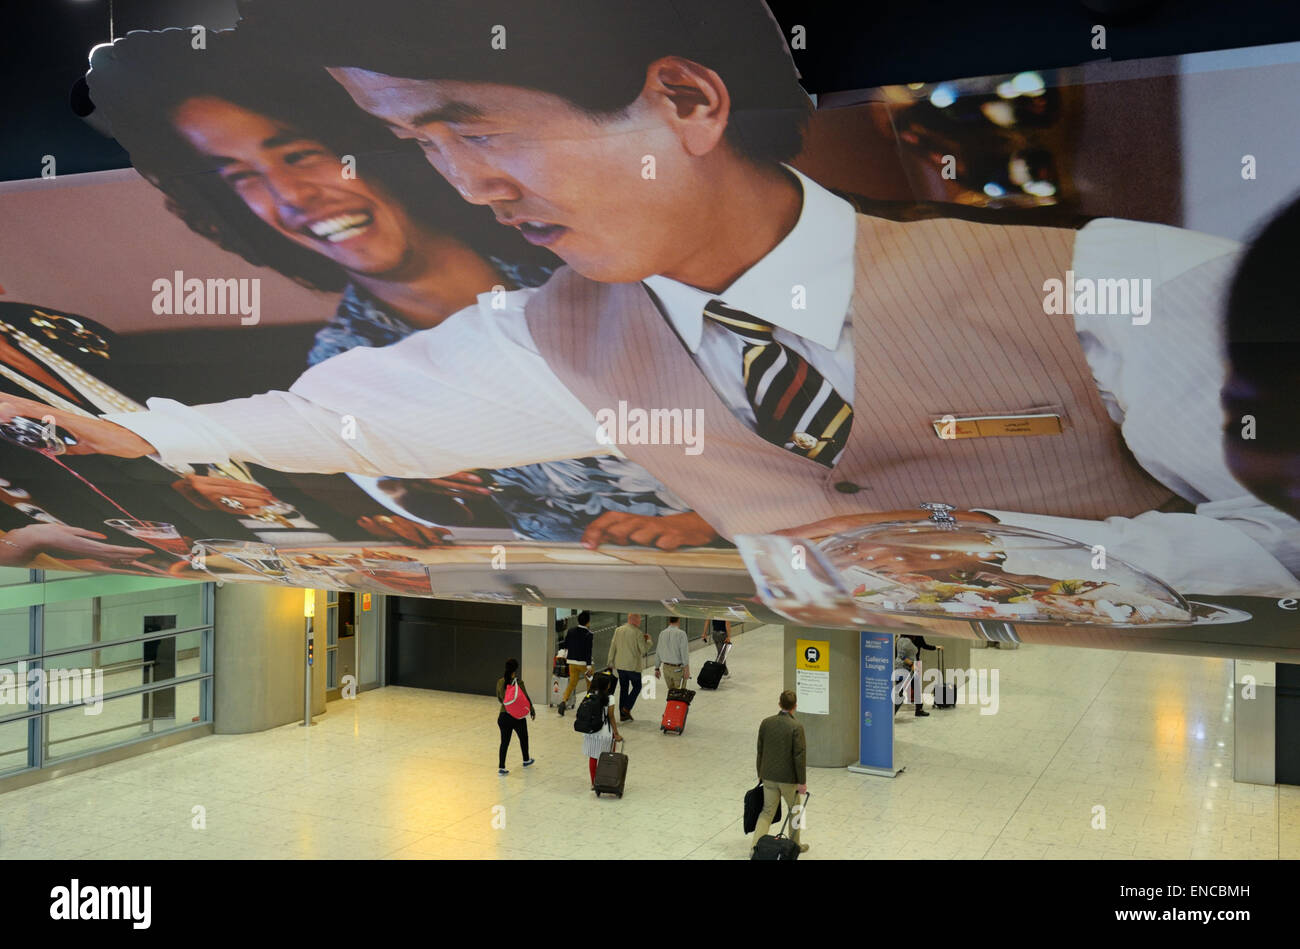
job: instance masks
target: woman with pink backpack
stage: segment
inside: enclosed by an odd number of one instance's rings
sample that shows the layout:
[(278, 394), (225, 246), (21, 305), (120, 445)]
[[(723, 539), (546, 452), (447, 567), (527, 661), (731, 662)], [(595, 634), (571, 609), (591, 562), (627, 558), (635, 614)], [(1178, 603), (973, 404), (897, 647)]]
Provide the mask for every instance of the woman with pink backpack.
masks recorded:
[(505, 767), (506, 755), (513, 733), (518, 733), (525, 767), (532, 765), (535, 760), (529, 756), (527, 718), (536, 718), (536, 712), (528, 695), (522, 678), (518, 676), (519, 660), (512, 658), (507, 660), (503, 677), (496, 683), (496, 695), (501, 705), (498, 721), (501, 736), (498, 774), (503, 776), (509, 773)]

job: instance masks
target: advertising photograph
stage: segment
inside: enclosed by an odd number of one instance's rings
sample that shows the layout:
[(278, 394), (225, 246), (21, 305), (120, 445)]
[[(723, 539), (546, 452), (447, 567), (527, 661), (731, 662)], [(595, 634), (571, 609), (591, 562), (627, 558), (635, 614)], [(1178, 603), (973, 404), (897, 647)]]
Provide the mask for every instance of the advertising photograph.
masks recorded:
[[(1142, 905), (1090, 862), (1113, 859), (1126, 887), (1163, 886), (1159, 911), (1249, 920), (1247, 861), (1300, 859), (1300, 345), (1291, 262), (1300, 240), (1299, 18), (1280, 9), (1253, 14), (1124, 1), (889, 4), (848, 12), (776, 0), (55, 0), (14, 27), (69, 85), (21, 104), (0, 182), (0, 751), (0, 860), (69, 860), (89, 888), (97, 861), (596, 860), (598, 838), (642, 860), (951, 860), (1059, 861), (1097, 924)], [(1234, 888), (1193, 899), (1141, 862), (1195, 868)]]

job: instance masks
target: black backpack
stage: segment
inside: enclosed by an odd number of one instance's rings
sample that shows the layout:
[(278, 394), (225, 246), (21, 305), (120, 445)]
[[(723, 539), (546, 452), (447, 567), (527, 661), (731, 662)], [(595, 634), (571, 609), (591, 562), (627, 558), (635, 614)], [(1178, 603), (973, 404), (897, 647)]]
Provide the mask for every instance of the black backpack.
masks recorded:
[(587, 692), (576, 710), (574, 725), (575, 731), (589, 734), (601, 731), (604, 726), (606, 719), (607, 696), (593, 689)]

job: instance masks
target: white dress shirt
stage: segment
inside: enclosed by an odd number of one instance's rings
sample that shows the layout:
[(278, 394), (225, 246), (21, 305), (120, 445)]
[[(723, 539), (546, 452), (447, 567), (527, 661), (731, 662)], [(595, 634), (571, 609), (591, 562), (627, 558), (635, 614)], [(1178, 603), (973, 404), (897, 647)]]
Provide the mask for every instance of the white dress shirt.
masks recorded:
[[(752, 429), (757, 427), (754, 412), (748, 397), (741, 368), (745, 341), (731, 330), (704, 318), (704, 305), (715, 299), (774, 326), (773, 338), (804, 358), (825, 378), (846, 402), (853, 403), (854, 365), (851, 322), (847, 318), (854, 281), (854, 250), (857, 222), (853, 207), (791, 168), (801, 184), (805, 200), (795, 227), (777, 246), (722, 293), (712, 294), (656, 274), (644, 281), (696, 363), (733, 414)], [(799, 275), (800, 284), (791, 283), (791, 275)]]
[(661, 631), (656, 646), (656, 653), (657, 657), (656, 670), (664, 664), (680, 666), (689, 665), (689, 643), (686, 631), (679, 625), (669, 624)]
[[(530, 289), (506, 293), (505, 308), (494, 308), (491, 293), (439, 325), (385, 348), (355, 348), (306, 371), (288, 390), (192, 408), (167, 399), (149, 399), (149, 412), (107, 415), (155, 445), (163, 463), (220, 462), (233, 457), (284, 471), (346, 472), (403, 477), (437, 477), (468, 468), (506, 466), (607, 453), (593, 414), (571, 394), (538, 352), (523, 315)], [(1230, 474), (1223, 451), (1219, 391), (1224, 374), (1218, 300), (1172, 319), (1160, 319), (1160, 285), (1193, 267), (1239, 248), (1231, 241), (1170, 227), (1103, 218), (1086, 225), (1077, 236), (1073, 264), (1077, 275), (1152, 274), (1155, 317), (1144, 327), (1119, 318), (1075, 317), (1076, 330), (1104, 401), (1135, 456), (1156, 479), (1198, 505), (1194, 515), (1159, 513), (1094, 521), (992, 511), (1000, 520), (1106, 546), (1108, 555), (1132, 562), (1181, 590), (1208, 593), (1294, 594), (1300, 563), (1300, 523), (1254, 498)], [(853, 393), (851, 341), (846, 313), (853, 283), (855, 213), (846, 203), (800, 174), (805, 204), (792, 233), (721, 295), (725, 302), (775, 324), (782, 342), (797, 349), (847, 397)], [(710, 295), (659, 276), (646, 281), (693, 357), (737, 415), (753, 421), (743, 387), (738, 339), (701, 318)], [(817, 285), (807, 285), (807, 309), (793, 309), (789, 273), (818, 273)]]

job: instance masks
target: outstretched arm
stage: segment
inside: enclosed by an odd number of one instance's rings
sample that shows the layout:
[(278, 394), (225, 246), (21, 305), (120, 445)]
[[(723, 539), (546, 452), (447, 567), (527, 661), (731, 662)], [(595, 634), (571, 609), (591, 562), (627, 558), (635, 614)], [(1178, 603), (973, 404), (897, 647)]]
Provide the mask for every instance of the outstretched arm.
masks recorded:
[(167, 399), (149, 399), (149, 411), (109, 415), (102, 421), (52, 411), (42, 403), (14, 399), (14, 412), (38, 419), (50, 415), (78, 439), (77, 452), (133, 457), (155, 454), (168, 465), (237, 459), (284, 471), (331, 473), (350, 472), (413, 478), (436, 478), (478, 467), (497, 467), (596, 454), (609, 450), (597, 440), (595, 419), (569, 392), (541, 358), (523, 343), (494, 329), (490, 320), (522, 322), (522, 303), (517, 313), (481, 315), (475, 307), (389, 347), (355, 349), (325, 361), (304, 373), (289, 390), (192, 407)]
[(24, 417), (40, 423), (54, 431), (51, 424), (74, 438), (68, 442), (69, 454), (101, 454), (127, 458), (143, 457), (154, 453), (155, 449), (151, 443), (128, 429), (113, 423), (53, 408), (44, 403), (15, 396), (0, 396), (0, 422), (8, 422), (17, 417)]

